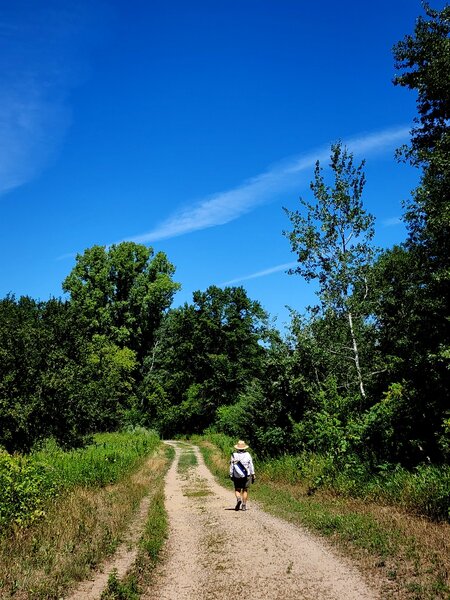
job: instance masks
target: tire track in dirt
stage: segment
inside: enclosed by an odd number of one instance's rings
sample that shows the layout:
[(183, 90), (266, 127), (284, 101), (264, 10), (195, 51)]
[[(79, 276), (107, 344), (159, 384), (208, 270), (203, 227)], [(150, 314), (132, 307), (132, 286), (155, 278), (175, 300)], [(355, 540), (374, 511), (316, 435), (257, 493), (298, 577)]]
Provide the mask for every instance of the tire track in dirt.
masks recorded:
[[(230, 600), (242, 595), (250, 596), (257, 600), (375, 600), (379, 597), (376, 591), (371, 589), (358, 572), (350, 563), (333, 552), (326, 544), (303, 529), (266, 513), (250, 500), (248, 512), (234, 511), (234, 495), (232, 489), (227, 490), (217, 484), (207, 468), (197, 447), (168, 442), (176, 448), (176, 458), (167, 475), (166, 484), (166, 505), (169, 517), (170, 532), (163, 559), (156, 570), (153, 584), (143, 596), (144, 600), (201, 600), (205, 599)], [(185, 474), (176, 471), (182, 451), (195, 451), (199, 463)]]
[[(142, 499), (137, 512), (125, 535), (124, 540), (119, 546), (112, 557), (108, 559), (97, 568), (92, 574), (91, 578), (80, 582), (67, 596), (64, 596), (65, 600), (98, 600), (107, 586), (109, 576), (113, 571), (116, 572), (118, 580), (122, 578), (129, 572), (136, 560), (138, 552), (138, 543), (143, 533), (147, 521), (147, 517), (151, 503), (153, 500), (153, 490), (149, 490), (149, 494)], [(147, 463), (151, 466), (155, 460), (155, 457), (151, 457)]]

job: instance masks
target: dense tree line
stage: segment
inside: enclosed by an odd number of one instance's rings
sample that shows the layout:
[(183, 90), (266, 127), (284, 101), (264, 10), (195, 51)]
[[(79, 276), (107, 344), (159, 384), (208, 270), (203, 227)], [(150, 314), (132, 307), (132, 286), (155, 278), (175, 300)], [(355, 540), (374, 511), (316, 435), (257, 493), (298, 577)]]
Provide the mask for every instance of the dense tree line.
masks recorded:
[(68, 301), (54, 300), (38, 302), (26, 297), (17, 300), (11, 295), (0, 301), (0, 444), (9, 450), (28, 450), (37, 440), (52, 436), (65, 445), (82, 444), (85, 436), (95, 431), (111, 430), (130, 420), (136, 409), (138, 388), (143, 377), (142, 369), (143, 359), (153, 346), (156, 333), (178, 287), (173, 278), (174, 268), (163, 253), (153, 254), (152, 250), (143, 246), (126, 242), (108, 249), (96, 245), (77, 257), (76, 265), (63, 283), (63, 289), (71, 294)]
[(404, 243), (384, 251), (373, 246), (374, 218), (363, 208), (364, 164), (355, 165), (352, 153), (338, 142), (332, 146), (329, 170), (317, 163), (309, 196), (296, 211), (289, 211), (286, 235), (298, 262), (292, 273), (318, 282), (318, 304), (303, 315), (293, 313), (289, 334), (285, 337), (269, 326), (268, 317), (258, 302), (250, 299), (242, 287), (210, 288), (194, 293), (192, 302), (177, 308), (170, 308), (178, 285), (173, 279), (175, 269), (164, 254), (127, 241), (109, 248), (94, 246), (77, 257), (75, 266), (62, 285), (69, 299), (43, 302), (9, 296), (0, 301), (0, 444), (9, 450), (28, 450), (37, 440), (52, 436), (65, 445), (78, 445), (93, 431), (114, 429), (128, 423), (155, 427), (163, 435), (198, 432), (210, 428), (247, 439), (261, 453), (310, 451), (326, 454), (349, 464), (362, 460), (374, 469), (385, 463), (401, 463), (407, 466), (448, 460), (450, 453), (450, 59), (450, 6), (438, 12), (425, 5), (425, 16), (418, 18), (414, 32), (393, 48), (398, 73), (393, 82), (417, 92), (418, 113), (409, 145), (399, 150), (399, 159), (408, 161), (422, 173), (419, 185), (404, 208), (409, 235)]

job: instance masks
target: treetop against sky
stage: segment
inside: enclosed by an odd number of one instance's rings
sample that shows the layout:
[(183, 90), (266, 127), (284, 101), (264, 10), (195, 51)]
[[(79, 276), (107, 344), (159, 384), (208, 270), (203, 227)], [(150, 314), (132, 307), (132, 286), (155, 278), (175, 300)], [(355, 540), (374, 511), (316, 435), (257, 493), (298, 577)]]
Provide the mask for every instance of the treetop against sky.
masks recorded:
[[(394, 149), (407, 141), (415, 112), (415, 94), (391, 85), (395, 73), (391, 47), (413, 29), (416, 18), (424, 12), (416, 0), (380, 0), (376, 5), (352, 0), (342, 4), (327, 0), (318, 5), (290, 0), (280, 2), (250, 0), (244, 3), (192, 1), (126, 3), (122, 0), (91, 2), (80, 0), (34, 2), (19, 0), (0, 7), (0, 125), (1, 257), (0, 269), (1, 293), (28, 294), (39, 299), (62, 295), (61, 283), (73, 266), (75, 255), (96, 244), (107, 245), (124, 240), (140, 242), (164, 251), (177, 268), (175, 279), (183, 285), (174, 302), (191, 301), (192, 291), (214, 284), (240, 283), (273, 314), (286, 319), (285, 304), (299, 309), (312, 302), (312, 290), (303, 282), (284, 273), (295, 259), (281, 233), (288, 225), (282, 206), (296, 210), (299, 196), (307, 197), (316, 159), (327, 166), (331, 143), (341, 140), (358, 159), (367, 158), (364, 203), (377, 220), (375, 242), (385, 247), (404, 240), (401, 203), (419, 178), (416, 170), (394, 162)], [(446, 4), (440, 0), (432, 5), (439, 9)]]

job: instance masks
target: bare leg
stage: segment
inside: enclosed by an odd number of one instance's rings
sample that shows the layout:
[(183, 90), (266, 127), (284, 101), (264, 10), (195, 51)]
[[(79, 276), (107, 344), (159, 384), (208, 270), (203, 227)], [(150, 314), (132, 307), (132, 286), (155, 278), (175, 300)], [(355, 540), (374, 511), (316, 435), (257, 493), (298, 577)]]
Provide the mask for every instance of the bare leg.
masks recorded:
[(241, 490), (235, 490), (235, 494), (237, 502), (236, 501), (235, 511), (239, 511), (242, 503)]

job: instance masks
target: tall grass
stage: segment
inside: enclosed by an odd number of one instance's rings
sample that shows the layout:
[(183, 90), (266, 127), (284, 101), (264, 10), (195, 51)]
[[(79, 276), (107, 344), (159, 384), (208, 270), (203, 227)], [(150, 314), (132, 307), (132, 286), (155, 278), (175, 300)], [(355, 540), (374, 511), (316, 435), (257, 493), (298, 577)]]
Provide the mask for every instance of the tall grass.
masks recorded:
[[(375, 471), (371, 470), (368, 465), (353, 455), (338, 457), (324, 454), (306, 453), (295, 455), (285, 455), (268, 460), (260, 461), (252, 452), (259, 480), (300, 486), (307, 494), (314, 494), (319, 488), (336, 494), (393, 505), (411, 512), (437, 520), (450, 520), (450, 466), (421, 465), (413, 470), (407, 470), (398, 465), (382, 465)], [(235, 440), (221, 433), (210, 433), (207, 437), (222, 453), (225, 460), (232, 450)]]
[(305, 454), (294, 456), (288, 455), (265, 462), (261, 465), (261, 475), (269, 480), (301, 486), (310, 494), (321, 488), (330, 492), (356, 498), (389, 504), (419, 515), (423, 515), (436, 520), (450, 520), (450, 467), (446, 465), (437, 466), (421, 465), (413, 470), (407, 470), (398, 465), (386, 465), (375, 472), (371, 471), (368, 466), (354, 457), (338, 460), (331, 455)]
[(130, 469), (137, 465), (140, 460), (154, 450), (159, 442), (158, 435), (154, 432), (139, 428), (132, 431), (120, 433), (107, 433), (95, 435), (94, 443), (85, 448), (68, 451), (61, 450), (53, 440), (48, 440), (43, 447), (27, 456), (11, 455), (4, 451), (0, 452), (0, 527), (3, 531), (12, 525), (20, 527), (26, 526), (45, 515), (45, 507), (48, 500), (76, 486), (101, 487), (115, 482)]
[[(92, 569), (99, 566), (107, 556), (112, 556), (121, 542), (134, 544), (136, 529), (144, 525), (135, 519), (143, 498), (147, 495), (153, 520), (162, 528), (155, 516), (155, 503), (161, 511), (159, 495), (163, 493), (164, 475), (170, 463), (172, 455), (159, 446), (153, 454), (122, 475), (116, 483), (102, 487), (76, 486), (60, 497), (49, 503), (47, 518), (39, 520), (26, 528), (12, 528), (8, 535), (0, 536), (0, 599), (56, 600), (66, 596), (67, 589), (77, 581), (84, 580), (92, 575)], [(151, 537), (162, 537), (158, 529), (158, 536), (153, 529), (147, 536), (149, 543), (157, 544)]]

